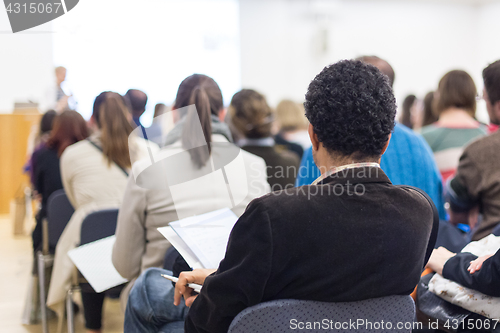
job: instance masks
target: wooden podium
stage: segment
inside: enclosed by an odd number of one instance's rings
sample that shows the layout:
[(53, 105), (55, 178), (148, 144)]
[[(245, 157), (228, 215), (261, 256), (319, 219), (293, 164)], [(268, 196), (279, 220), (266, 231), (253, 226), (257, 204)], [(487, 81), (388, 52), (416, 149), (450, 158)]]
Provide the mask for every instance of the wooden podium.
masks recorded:
[(24, 188), (29, 186), (29, 177), (23, 174), (23, 168), (28, 159), (27, 153), (28, 141), (31, 131), (38, 128), (41, 115), (36, 108), (25, 108), (21, 109), (17, 109), (11, 114), (0, 114), (0, 214), (5, 214), (9, 213), (11, 201), (17, 196), (24, 192)]

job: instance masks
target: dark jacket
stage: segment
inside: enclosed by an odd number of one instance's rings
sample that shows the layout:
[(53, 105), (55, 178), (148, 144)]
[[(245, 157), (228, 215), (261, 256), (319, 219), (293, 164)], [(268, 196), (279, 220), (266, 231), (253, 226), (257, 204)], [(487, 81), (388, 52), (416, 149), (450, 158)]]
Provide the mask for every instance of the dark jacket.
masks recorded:
[(202, 290), (190, 309), (185, 324), (185, 332), (226, 332), (233, 318), (244, 309), (259, 303), (279, 299), (294, 299), (333, 302), (354, 301), (391, 295), (409, 295), (419, 280), (422, 270), (434, 244), (430, 239), (432, 229), (434, 237), (437, 230), (437, 223), (433, 229), (433, 209), (428, 200), (412, 189), (393, 186), (380, 168), (356, 168), (345, 170), (326, 178), (318, 185), (304, 186), (266, 195), (251, 202), (232, 230), (225, 257), (214, 275), (207, 277)]
[(457, 211), (467, 210), (478, 204), (484, 220), (473, 231), (472, 240), (478, 240), (490, 234), (493, 230), (500, 222), (500, 169), (498, 166), (500, 162), (500, 132), (497, 132), (477, 140), (470, 144), (464, 151), (460, 159), (459, 165), (455, 177), (448, 183), (447, 190), (447, 198), (450, 203), (452, 210)]
[(465, 287), (473, 289), (490, 296), (500, 297), (500, 249), (495, 255), (485, 261), (484, 262), (480, 270), (471, 275), (467, 269), (472, 261), (478, 257), (470, 253), (459, 253), (447, 261), (443, 269), (443, 277), (456, 282)]
[(274, 138), (277, 147), (280, 148), (288, 150), (294, 153), (301, 159), (303, 155), (304, 151), (303, 147), (300, 145), (296, 143), (291, 142), (285, 139), (281, 133), (278, 133)]
[(63, 188), (60, 171), (59, 157), (55, 149), (44, 147), (32, 155), (36, 161), (33, 173), (34, 177), (33, 177), (35, 189), (41, 196), (41, 205), (36, 217), (37, 224), (32, 234), (33, 244), (34, 250), (36, 251), (41, 248), (42, 236), (42, 221), (47, 215), (47, 201), (51, 194), (56, 191)]
[(267, 174), (267, 179), (272, 191), (276, 191), (294, 187), (296, 177), (299, 169), (300, 161), (296, 154), (289, 151), (278, 151), (274, 146), (249, 146), (240, 147), (244, 150), (262, 158), (263, 158), (266, 164)]

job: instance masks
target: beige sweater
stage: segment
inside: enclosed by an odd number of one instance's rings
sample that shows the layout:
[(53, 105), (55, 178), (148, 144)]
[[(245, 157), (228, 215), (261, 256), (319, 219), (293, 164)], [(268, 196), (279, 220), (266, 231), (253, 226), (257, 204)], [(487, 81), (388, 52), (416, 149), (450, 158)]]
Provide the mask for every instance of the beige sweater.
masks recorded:
[[(56, 311), (60, 310), (68, 290), (71, 286), (71, 277), (75, 270), (74, 266), (67, 253), (78, 245), (80, 240), (80, 230), (83, 219), (90, 213), (101, 209), (118, 208), (121, 203), (127, 182), (127, 175), (114, 163), (109, 164), (102, 153), (87, 140), (83, 140), (66, 148), (60, 160), (62, 182), (66, 193), (75, 211), (63, 232), (56, 247), (54, 265), (48, 294), (47, 305), (52, 307)], [(133, 136), (129, 143), (133, 145), (132, 162), (147, 155), (146, 141)], [(98, 134), (91, 137), (92, 141), (99, 142)], [(150, 143), (154, 150), (159, 150), (155, 144)]]
[[(120, 274), (131, 281), (122, 293), (121, 298), (123, 310), (125, 308), (129, 292), (136, 278), (146, 269), (150, 267), (162, 267), (165, 252), (170, 246), (169, 242), (158, 232), (157, 228), (166, 226), (171, 222), (184, 217), (205, 213), (228, 206), (226, 199), (228, 190), (224, 187), (220, 193), (216, 186), (209, 186), (217, 182), (209, 174), (204, 186), (203, 180), (198, 179), (191, 183), (184, 183), (180, 188), (176, 188), (171, 191), (168, 186), (162, 189), (145, 189), (136, 184), (134, 177), (130, 177), (125, 191), (125, 195), (119, 213), (116, 234), (116, 241), (113, 251), (113, 264)], [(244, 165), (236, 174), (240, 173), (239, 177), (246, 184), (238, 184), (232, 188), (233, 196), (243, 198), (232, 209), (238, 216), (242, 214), (250, 201), (269, 192), (270, 188), (266, 180), (266, 167), (263, 159), (244, 151), (240, 151), (241, 161)], [(176, 155), (184, 151), (181, 146), (180, 141), (162, 149), (159, 154), (164, 157)], [(228, 142), (222, 135), (215, 134), (211, 137), (213, 142)], [(181, 162), (183, 171), (194, 167), (190, 161)], [(225, 154), (225, 149), (213, 151), (212, 156), (217, 160), (217, 154)]]

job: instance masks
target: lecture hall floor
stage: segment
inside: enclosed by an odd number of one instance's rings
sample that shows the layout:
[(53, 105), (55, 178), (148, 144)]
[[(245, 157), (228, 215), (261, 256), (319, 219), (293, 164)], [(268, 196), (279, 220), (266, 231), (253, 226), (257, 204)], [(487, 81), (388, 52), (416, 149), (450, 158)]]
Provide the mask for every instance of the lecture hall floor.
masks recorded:
[[(0, 333), (35, 333), (42, 332), (41, 325), (21, 325), (21, 318), (25, 301), (29, 281), (32, 262), (32, 255), (31, 238), (28, 234), (21, 236), (13, 236), (12, 233), (11, 221), (8, 215), (0, 215), (0, 310)], [(104, 307), (104, 314), (103, 333), (114, 333), (123, 332), (123, 317), (117, 300), (107, 300)], [(75, 322), (75, 332), (80, 333), (85, 332), (82, 313), (78, 313)], [(49, 323), (49, 331), (52, 333), (57, 331), (57, 319), (52, 319)], [(62, 331), (66, 333), (66, 325)]]

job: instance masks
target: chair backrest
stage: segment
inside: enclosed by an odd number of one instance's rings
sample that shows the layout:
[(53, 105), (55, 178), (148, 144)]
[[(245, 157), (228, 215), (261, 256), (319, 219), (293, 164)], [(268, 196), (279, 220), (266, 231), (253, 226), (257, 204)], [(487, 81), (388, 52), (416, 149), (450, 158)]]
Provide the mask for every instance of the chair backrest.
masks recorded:
[[(228, 333), (293, 332), (297, 331), (304, 332), (323, 332), (327, 329), (337, 332), (411, 332), (413, 327), (404, 327), (413, 324), (415, 313), (415, 306), (411, 296), (390, 296), (354, 302), (341, 302), (333, 303), (313, 301), (291, 300), (277, 300), (258, 304), (242, 311), (231, 323)], [(402, 328), (397, 326), (402, 324)]]
[(83, 221), (81, 226), (80, 245), (86, 244), (100, 239), (114, 235), (116, 229), (118, 213), (118, 209), (108, 209), (94, 212), (87, 215)]
[(48, 232), (49, 247), (55, 247), (63, 231), (70, 219), (74, 212), (74, 208), (69, 201), (63, 188), (52, 193), (49, 198), (47, 202), (47, 210)]
[(500, 224), (498, 225), (493, 229), (492, 234), (494, 234), (496, 236), (500, 236)]
[(164, 257), (164, 259), (163, 268), (167, 270), (171, 271), (173, 270), (173, 266), (175, 262), (176, 259), (179, 255), (178, 251), (172, 246), (168, 248)]

